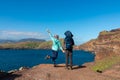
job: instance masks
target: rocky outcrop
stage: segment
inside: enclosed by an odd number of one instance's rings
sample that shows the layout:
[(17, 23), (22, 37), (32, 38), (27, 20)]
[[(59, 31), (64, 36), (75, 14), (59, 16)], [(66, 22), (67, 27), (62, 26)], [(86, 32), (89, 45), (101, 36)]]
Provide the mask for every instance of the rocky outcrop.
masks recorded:
[(101, 59), (107, 57), (107, 56), (120, 55), (120, 29), (113, 29), (115, 30), (108, 31), (104, 31), (100, 32), (100, 33), (97, 39), (94, 39), (86, 43), (79, 46), (79, 50), (80, 49), (88, 51), (94, 52), (96, 56), (95, 59), (98, 60), (96, 59)]
[(3, 72), (5, 71), (0, 71), (0, 78), (6, 77), (8, 74), (9, 73)]
[(109, 69), (104, 72), (103, 74), (109, 76), (115, 77), (119, 79), (120, 79), (120, 64), (116, 64), (118, 65), (111, 66), (113, 67)]
[(20, 66), (19, 71), (25, 70), (28, 70), (30, 68), (28, 67), (21, 67)]
[[(42, 65), (38, 65), (30, 69), (26, 70), (19, 71), (15, 72), (8, 76), (3, 78), (0, 78), (0, 80), (120, 80), (115, 77), (110, 77), (109, 75), (109, 77), (101, 74), (93, 71), (91, 70), (90, 69), (88, 65), (89, 64), (85, 64), (81, 66), (78, 65), (74, 66), (73, 65), (73, 70), (69, 70), (65, 69), (65, 65), (63, 64), (59, 64), (55, 67), (54, 68), (52, 64), (40, 64)], [(95, 76), (93, 77), (90, 76)]]

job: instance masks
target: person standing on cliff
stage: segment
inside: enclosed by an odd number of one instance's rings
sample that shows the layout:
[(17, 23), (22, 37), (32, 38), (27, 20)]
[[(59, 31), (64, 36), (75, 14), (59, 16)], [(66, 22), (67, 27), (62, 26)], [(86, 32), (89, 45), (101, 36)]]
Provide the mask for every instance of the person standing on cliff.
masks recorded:
[(70, 68), (72, 71), (72, 55), (74, 42), (73, 38), (73, 34), (69, 31), (67, 31), (63, 34), (65, 35), (64, 44), (65, 48), (66, 52), (65, 50), (66, 60), (66, 69), (70, 69), (68, 67), (68, 63), (70, 60)]
[(46, 59), (50, 59), (51, 58), (54, 64), (54, 67), (56, 67), (56, 60), (58, 56), (58, 53), (59, 49), (62, 50), (63, 54), (64, 52), (64, 51), (62, 47), (61, 43), (59, 39), (59, 36), (58, 35), (54, 35), (54, 37), (48, 29), (47, 31), (52, 41), (52, 56), (47, 55), (45, 58)]

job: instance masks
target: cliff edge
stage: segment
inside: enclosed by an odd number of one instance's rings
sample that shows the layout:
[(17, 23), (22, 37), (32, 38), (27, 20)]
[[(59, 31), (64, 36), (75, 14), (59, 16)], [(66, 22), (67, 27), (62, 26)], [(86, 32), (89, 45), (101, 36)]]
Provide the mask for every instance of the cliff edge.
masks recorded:
[(56, 66), (58, 67), (53, 67), (53, 65), (51, 64), (40, 64), (42, 65), (38, 65), (30, 69), (21, 70), (13, 73), (5, 77), (0, 79), (1, 80), (119, 80), (120, 78), (118, 77), (112, 77), (105, 74), (95, 72), (91, 70), (90, 69), (88, 65), (79, 66), (75, 66), (74, 65), (73, 70), (67, 70), (66, 71), (65, 66), (64, 64), (60, 64)]
[(96, 39), (91, 40), (86, 43), (83, 44), (79, 46), (79, 50), (80, 49), (88, 51), (94, 52), (96, 56), (95, 58), (96, 60), (104, 58), (110, 56), (116, 55), (120, 55), (120, 28), (118, 29), (114, 29), (110, 31), (104, 31), (100, 32), (98, 38)]

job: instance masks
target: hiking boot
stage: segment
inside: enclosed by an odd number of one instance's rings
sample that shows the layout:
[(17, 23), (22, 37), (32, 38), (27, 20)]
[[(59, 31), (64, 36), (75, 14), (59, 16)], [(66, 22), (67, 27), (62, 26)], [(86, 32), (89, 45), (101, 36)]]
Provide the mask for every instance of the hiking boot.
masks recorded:
[(56, 63), (55, 65), (54, 63), (54, 67), (57, 67)]
[(48, 55), (44, 58), (46, 59), (50, 59), (50, 56)]
[(71, 68), (70, 66), (70, 70), (73, 70), (72, 66)]

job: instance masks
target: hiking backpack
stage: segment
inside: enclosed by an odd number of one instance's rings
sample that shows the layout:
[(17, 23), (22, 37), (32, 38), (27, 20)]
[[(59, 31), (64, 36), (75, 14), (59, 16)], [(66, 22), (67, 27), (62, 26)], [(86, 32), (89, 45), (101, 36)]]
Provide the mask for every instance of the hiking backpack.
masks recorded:
[(65, 47), (65, 48), (69, 50), (72, 49), (73, 45), (74, 45), (74, 41), (73, 41), (72, 37), (67, 37), (64, 39)]

